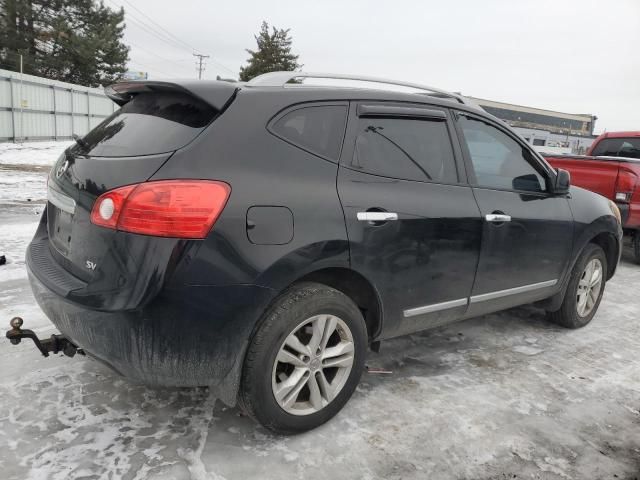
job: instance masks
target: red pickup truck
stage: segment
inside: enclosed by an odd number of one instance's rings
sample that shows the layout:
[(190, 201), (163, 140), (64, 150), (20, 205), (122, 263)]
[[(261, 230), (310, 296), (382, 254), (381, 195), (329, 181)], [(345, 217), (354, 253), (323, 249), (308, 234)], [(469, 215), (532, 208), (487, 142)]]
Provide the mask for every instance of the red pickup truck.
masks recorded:
[(594, 142), (584, 156), (576, 156), (566, 155), (556, 156), (544, 155), (547, 161), (555, 167), (567, 170), (571, 173), (571, 183), (600, 194), (616, 202), (621, 211), (625, 232), (632, 237), (634, 254), (636, 262), (640, 264), (640, 131), (633, 132), (610, 132), (600, 135)]

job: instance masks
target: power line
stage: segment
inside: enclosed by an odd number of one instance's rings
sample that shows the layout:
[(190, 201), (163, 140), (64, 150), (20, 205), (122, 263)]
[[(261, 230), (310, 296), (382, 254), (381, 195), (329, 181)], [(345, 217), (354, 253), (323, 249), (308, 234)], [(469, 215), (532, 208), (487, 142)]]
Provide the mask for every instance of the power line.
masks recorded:
[[(155, 30), (154, 28), (135, 16), (129, 11), (125, 11), (125, 15), (128, 20), (134, 25), (135, 25), (147, 33), (162, 41), (170, 46), (191, 52), (191, 48), (186, 48), (182, 45), (163, 34)], [(116, 3), (112, 0), (108, 0), (111, 4), (118, 8), (123, 8), (124, 11), (123, 6)]]
[(163, 27), (155, 21), (145, 13), (139, 9), (128, 0), (122, 0), (146, 18), (153, 24), (163, 31), (167, 34), (169, 38), (173, 38), (176, 41), (184, 45), (188, 48), (194, 51), (201, 51), (174, 35), (170, 31)]
[(211, 61), (220, 67), (234, 75), (234, 76), (237, 75), (237, 71), (235, 71), (231, 69), (217, 61), (215, 59), (211, 58)]
[[(180, 65), (178, 60), (175, 60), (164, 57), (148, 49), (130, 41), (128, 41), (129, 44), (141, 50), (162, 60), (166, 62), (170, 62), (175, 64), (184, 69), (185, 65)], [(185, 61), (187, 60), (183, 60), (183, 62)]]
[[(158, 31), (156, 28), (135, 15), (130, 11), (125, 10), (126, 17), (135, 25), (149, 34), (171, 46), (192, 53), (200, 50), (178, 37), (162, 26), (127, 0), (122, 0), (139, 12), (162, 31)], [(236, 71), (224, 65), (218, 61), (211, 59), (212, 62), (221, 68), (236, 76)], [(117, 4), (112, 0), (108, 0), (110, 3), (119, 8), (123, 8), (123, 6)]]
[[(153, 70), (160, 73), (168, 78), (179, 78), (175, 76), (164, 71), (144, 63), (137, 61), (129, 65), (135, 69), (136, 65), (141, 66), (148, 70)], [(141, 71), (144, 69), (136, 69)]]

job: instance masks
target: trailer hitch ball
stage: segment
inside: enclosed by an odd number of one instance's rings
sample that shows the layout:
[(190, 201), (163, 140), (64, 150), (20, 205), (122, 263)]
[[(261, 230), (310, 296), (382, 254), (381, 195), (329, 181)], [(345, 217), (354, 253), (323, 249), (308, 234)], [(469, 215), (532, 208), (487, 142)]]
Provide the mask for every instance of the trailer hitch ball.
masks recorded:
[[(24, 322), (22, 318), (20, 317), (15, 317), (10, 320), (10, 327), (11, 325), (13, 331), (18, 332), (19, 332)], [(10, 337), (10, 342), (14, 345), (16, 345), (20, 343), (21, 339), (20, 337), (12, 337), (11, 339)]]
[(15, 329), (19, 330), (23, 324), (24, 322), (22, 318), (20, 317), (15, 317), (10, 320), (10, 326)]
[(31, 339), (34, 343), (37, 349), (41, 352), (44, 357), (48, 357), (50, 352), (56, 354), (60, 352), (67, 356), (72, 357), (77, 353), (84, 354), (84, 352), (75, 345), (67, 338), (63, 335), (55, 334), (48, 339), (40, 340), (32, 330), (25, 329), (21, 329), (24, 323), (22, 317), (15, 317), (10, 320), (11, 329), (6, 332), (6, 337), (10, 340), (11, 344), (16, 345), (20, 344), (23, 338)]

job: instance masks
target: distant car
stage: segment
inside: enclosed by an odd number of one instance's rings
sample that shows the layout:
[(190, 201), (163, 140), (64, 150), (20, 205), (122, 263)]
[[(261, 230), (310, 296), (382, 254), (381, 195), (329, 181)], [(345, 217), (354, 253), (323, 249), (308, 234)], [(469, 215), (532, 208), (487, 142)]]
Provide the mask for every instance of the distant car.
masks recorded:
[(636, 262), (640, 264), (640, 131), (627, 131), (623, 132), (608, 132), (601, 135), (594, 141), (584, 156), (560, 156), (546, 155), (545, 157), (553, 166), (564, 168), (570, 172), (573, 184), (600, 194), (614, 201), (621, 211), (624, 231), (631, 237)]
[(115, 84), (106, 93), (122, 107), (62, 155), (48, 179), (48, 205), (26, 255), (29, 276), (36, 299), (49, 318), (73, 344), (132, 380), (163, 386), (209, 386), (226, 404), (236, 403), (270, 430), (290, 434), (314, 428), (334, 416), (352, 395), (364, 369), (368, 345), (375, 349), (381, 340), (536, 301), (561, 325), (574, 329), (590, 323), (619, 260), (621, 232), (619, 210), (611, 200), (570, 185), (567, 171), (552, 169), (531, 147), (502, 123), (453, 93), (406, 83), (337, 75), (319, 76), (414, 87), (420, 94), (361, 88), (310, 86), (299, 83), (313, 74), (280, 72), (260, 76), (246, 84), (207, 81), (177, 82), (137, 81)]

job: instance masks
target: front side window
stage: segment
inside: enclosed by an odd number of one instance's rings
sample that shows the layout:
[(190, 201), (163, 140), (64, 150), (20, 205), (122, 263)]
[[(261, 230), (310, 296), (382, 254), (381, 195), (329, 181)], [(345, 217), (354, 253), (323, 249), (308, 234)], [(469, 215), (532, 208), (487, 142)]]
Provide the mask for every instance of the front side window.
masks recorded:
[(640, 137), (631, 137), (629, 138), (605, 138), (598, 143), (592, 153), (593, 156), (608, 156), (615, 157), (640, 158)]
[(458, 179), (453, 152), (446, 122), (429, 119), (383, 118), (360, 118), (353, 156), (347, 165), (351, 168), (382, 176), (400, 179), (449, 183), (456, 183)]
[(321, 106), (315, 105), (296, 109), (279, 118), (271, 127), (272, 132), (283, 139), (314, 154), (336, 161), (338, 160), (342, 143), (346, 121), (347, 111), (346, 105), (331, 105)]
[(483, 121), (474, 118), (461, 115), (459, 121), (468, 150), (475, 175), (477, 185), (492, 188), (538, 192), (546, 191), (546, 183), (543, 176), (532, 166), (535, 162), (533, 154), (518, 142), (495, 127)]

